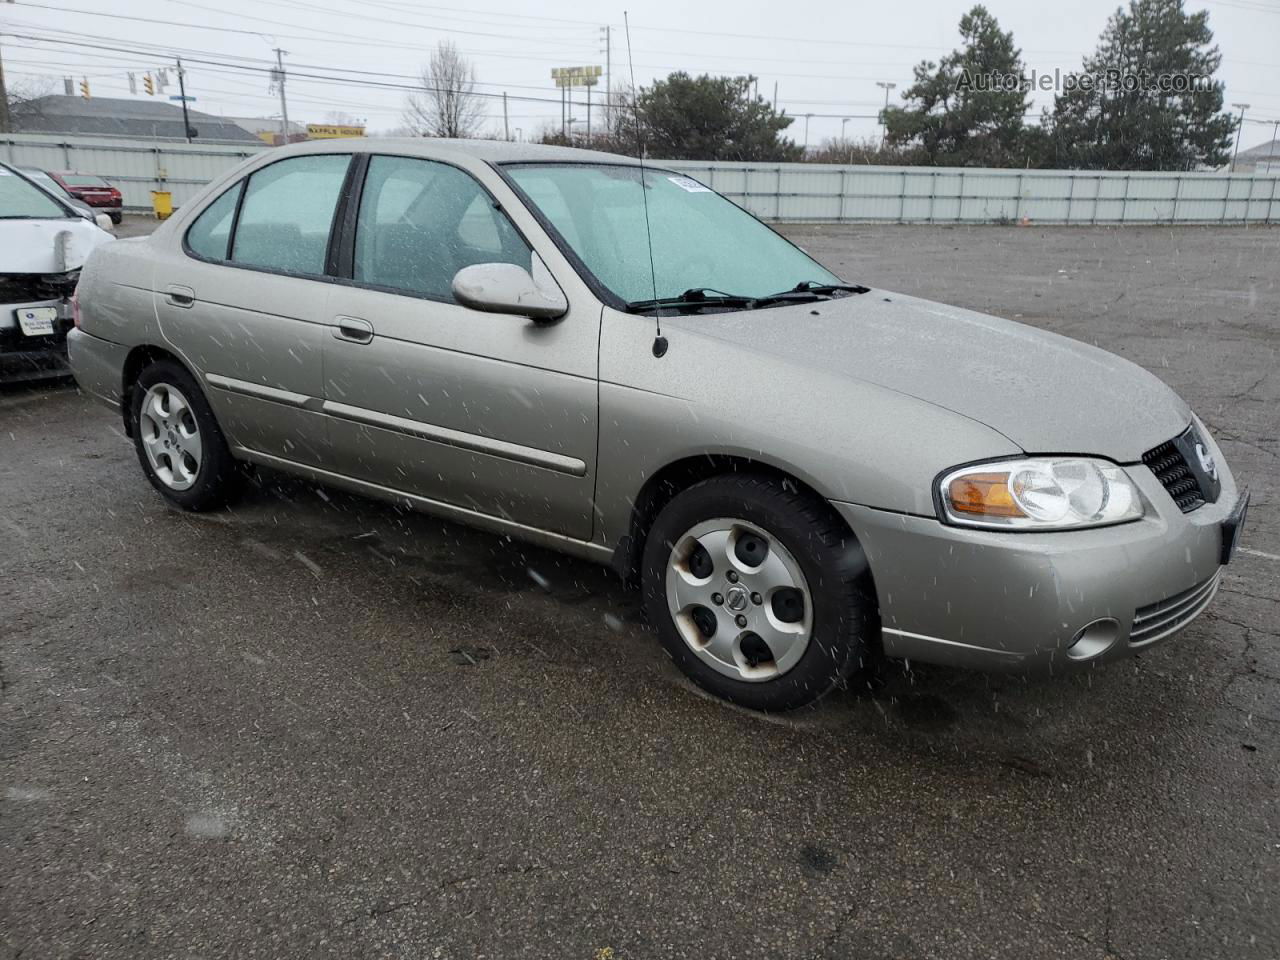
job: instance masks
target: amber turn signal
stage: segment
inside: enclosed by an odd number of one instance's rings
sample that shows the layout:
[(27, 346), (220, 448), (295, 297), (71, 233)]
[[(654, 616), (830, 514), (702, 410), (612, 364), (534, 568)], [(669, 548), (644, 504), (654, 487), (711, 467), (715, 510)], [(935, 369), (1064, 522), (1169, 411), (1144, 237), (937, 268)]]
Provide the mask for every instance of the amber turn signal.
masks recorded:
[(1005, 472), (967, 474), (953, 479), (946, 490), (951, 509), (954, 513), (1004, 517), (1026, 517), (1025, 513), (1015, 502), (1008, 486), (1009, 473)]

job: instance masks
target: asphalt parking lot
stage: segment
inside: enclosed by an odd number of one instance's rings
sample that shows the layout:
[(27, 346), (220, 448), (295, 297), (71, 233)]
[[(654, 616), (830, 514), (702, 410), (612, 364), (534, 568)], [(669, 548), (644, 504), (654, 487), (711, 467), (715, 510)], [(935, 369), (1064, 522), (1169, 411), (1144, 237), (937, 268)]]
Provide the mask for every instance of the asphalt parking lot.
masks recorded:
[(847, 278), (992, 312), (1102, 345), (1156, 372), (1201, 412), (1254, 499), (1242, 548), (1212, 609), (1176, 640), (1139, 658), (1074, 678), (1035, 682), (941, 670), (892, 670), (875, 691), (848, 691), (792, 716), (758, 716), (705, 698), (684, 682), (640, 625), (635, 602), (601, 569), (376, 503), (270, 475), (231, 513), (194, 517), (170, 510), (145, 482), (115, 416), (64, 386), (0, 391), (0, 958), (676, 958), (1275, 958), (1280, 952), (1280, 229), (819, 226), (786, 231)]

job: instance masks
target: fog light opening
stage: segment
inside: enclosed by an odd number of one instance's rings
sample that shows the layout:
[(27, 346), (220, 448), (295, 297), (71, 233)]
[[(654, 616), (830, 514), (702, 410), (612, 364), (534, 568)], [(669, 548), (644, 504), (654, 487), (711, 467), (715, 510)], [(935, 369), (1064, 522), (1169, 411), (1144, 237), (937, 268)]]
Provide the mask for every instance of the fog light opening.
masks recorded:
[(1090, 623), (1076, 633), (1066, 651), (1069, 658), (1076, 660), (1087, 660), (1100, 655), (1113, 645), (1119, 634), (1119, 622), (1111, 618), (1103, 618)]

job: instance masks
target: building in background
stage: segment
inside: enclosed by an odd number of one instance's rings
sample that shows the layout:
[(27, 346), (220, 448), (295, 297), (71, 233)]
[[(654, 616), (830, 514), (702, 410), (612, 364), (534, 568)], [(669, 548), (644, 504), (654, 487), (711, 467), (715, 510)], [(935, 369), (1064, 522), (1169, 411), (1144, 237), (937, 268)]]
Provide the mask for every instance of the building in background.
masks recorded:
[[(29, 100), (12, 118), (13, 132), (28, 133), (126, 137), (137, 139), (164, 139), (185, 141), (182, 107), (177, 103), (157, 100), (98, 97), (88, 99), (78, 96), (52, 95)], [(232, 120), (189, 109), (189, 120), (199, 140), (230, 142), (258, 142), (255, 136)]]
[[(278, 117), (226, 117), (225, 119), (237, 125), (257, 139), (270, 145), (279, 145), (281, 141), (281, 123)], [(289, 142), (295, 142), (308, 139), (307, 124), (289, 121)]]
[(1280, 140), (1273, 140), (1240, 152), (1236, 157), (1234, 163), (1234, 170), (1238, 173), (1273, 174), (1280, 174)]

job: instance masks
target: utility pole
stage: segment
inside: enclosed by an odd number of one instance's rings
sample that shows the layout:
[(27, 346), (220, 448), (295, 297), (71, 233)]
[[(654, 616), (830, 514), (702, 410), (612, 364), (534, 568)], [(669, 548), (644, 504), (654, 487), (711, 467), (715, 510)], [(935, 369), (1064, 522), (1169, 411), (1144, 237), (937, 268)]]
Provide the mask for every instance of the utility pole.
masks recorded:
[(503, 109), (504, 133), (504, 140), (510, 141), (509, 127), (508, 108), (507, 93), (505, 90), (502, 95)]
[(274, 48), (277, 55), (277, 65), (276, 78), (279, 88), (281, 107), (283, 144), (288, 145), (290, 136), (285, 86), (285, 72), (282, 59), (285, 52), (279, 48)]
[(589, 147), (591, 139), (591, 84), (585, 85), (586, 99), (586, 104), (587, 142)]
[(1234, 173), (1239, 150), (1242, 129), (1246, 110), (1250, 107), (1250, 104), (1244, 103), (1233, 103), (1232, 106), (1240, 109), (1240, 118), (1238, 122), (1236, 140), (1229, 172)]
[(1235, 173), (1235, 157), (1240, 156), (1240, 133), (1244, 128), (1244, 111), (1249, 109), (1249, 104), (1230, 104), (1240, 108), (1240, 122), (1235, 125), (1235, 149), (1231, 154), (1231, 168), (1227, 173)]
[(803, 150), (806, 156), (807, 152), (809, 140), (809, 121), (813, 114), (805, 114), (805, 130)]
[(184, 71), (180, 57), (176, 57), (177, 72), (180, 94), (180, 101), (182, 105), (184, 135), (187, 143), (192, 142), (187, 99), (185, 92)]
[(2, 59), (0, 59), (0, 133), (6, 133), (11, 132), (11, 120), (4, 77)]
[(776, 80), (775, 82), (773, 94), (773, 109), (776, 114), (777, 109), (778, 99), (778, 84)]
[(876, 81), (876, 85), (885, 89), (885, 103), (884, 110), (881, 115), (882, 131), (882, 137), (881, 150), (883, 151), (887, 142), (887, 111), (889, 104), (889, 99), (890, 91), (896, 87), (897, 83)]

